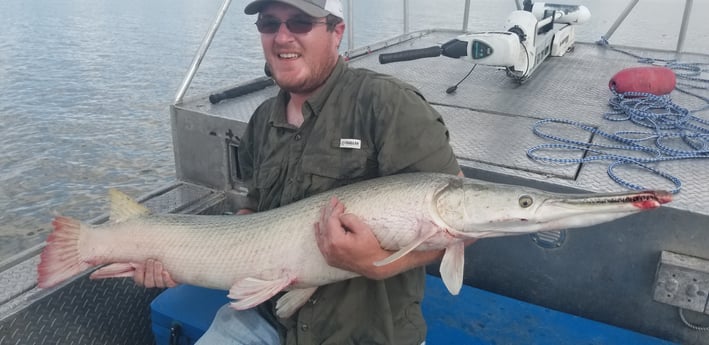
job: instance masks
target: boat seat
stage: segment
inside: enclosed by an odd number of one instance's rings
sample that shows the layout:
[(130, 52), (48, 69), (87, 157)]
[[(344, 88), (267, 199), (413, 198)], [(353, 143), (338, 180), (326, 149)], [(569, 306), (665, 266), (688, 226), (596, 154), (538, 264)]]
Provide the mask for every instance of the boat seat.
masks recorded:
[[(427, 344), (600, 344), (645, 344), (649, 345), (672, 344), (666, 341), (613, 326), (531, 304), (464, 285), (458, 296), (451, 296), (439, 277), (427, 275), (426, 293), (422, 307), (428, 326)], [(181, 285), (162, 292), (151, 304), (152, 327), (157, 345), (191, 345), (206, 331), (218, 309), (228, 302), (226, 291), (209, 289), (187, 285)]]

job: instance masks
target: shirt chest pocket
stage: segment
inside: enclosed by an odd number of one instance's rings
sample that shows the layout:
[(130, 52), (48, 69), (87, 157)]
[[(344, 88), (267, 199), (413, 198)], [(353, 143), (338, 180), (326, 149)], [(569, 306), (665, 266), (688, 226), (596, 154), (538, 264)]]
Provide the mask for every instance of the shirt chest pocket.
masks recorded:
[(313, 154), (307, 154), (303, 156), (302, 167), (305, 177), (310, 182), (308, 190), (311, 192), (319, 192), (344, 185), (378, 176), (378, 166), (376, 158), (373, 152), (365, 149), (347, 149), (338, 148), (329, 150), (325, 153)]
[(256, 199), (257, 205), (257, 210), (262, 211), (278, 207), (280, 203), (280, 196), (282, 192), (282, 182), (279, 184), (280, 169), (277, 167), (272, 167), (270, 168), (264, 168), (258, 169), (255, 173), (253, 187), (257, 190), (251, 195)]

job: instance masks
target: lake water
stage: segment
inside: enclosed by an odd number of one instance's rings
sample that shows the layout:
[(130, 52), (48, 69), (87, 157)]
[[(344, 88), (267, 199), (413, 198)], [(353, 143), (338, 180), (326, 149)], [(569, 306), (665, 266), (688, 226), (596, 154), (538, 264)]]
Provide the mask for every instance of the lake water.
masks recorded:
[[(0, 8), (0, 261), (43, 240), (54, 212), (88, 221), (106, 211), (105, 197), (107, 188), (117, 188), (134, 197), (175, 180), (168, 108), (197, 48), (221, 5), (219, 0), (134, 0), (112, 1), (78, 0), (1, 0)], [(261, 76), (263, 63), (258, 35), (253, 25), (254, 17), (242, 14), (247, 0), (234, 0), (222, 26), (188, 94), (201, 94)], [(611, 39), (612, 44), (674, 49), (683, 9), (681, 0), (643, 0)], [(402, 0), (356, 0), (354, 8), (355, 47), (376, 42), (400, 33), (402, 29)], [(411, 30), (435, 27), (460, 28), (464, 0), (410, 0)], [(591, 22), (577, 28), (577, 41), (597, 41), (626, 5), (621, 1), (594, 0), (558, 2), (586, 4), (592, 14)], [(514, 1), (472, 1), (470, 30), (500, 30), (510, 11), (515, 9)], [(698, 14), (709, 13), (709, 0), (696, 0), (685, 46), (686, 51), (709, 53), (709, 26)]]

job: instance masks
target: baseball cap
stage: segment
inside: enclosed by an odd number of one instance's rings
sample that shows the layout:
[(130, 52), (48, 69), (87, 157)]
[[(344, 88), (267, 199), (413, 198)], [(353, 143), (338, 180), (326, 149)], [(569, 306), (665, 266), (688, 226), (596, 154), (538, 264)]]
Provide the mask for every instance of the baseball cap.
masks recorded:
[(249, 3), (245, 8), (244, 13), (251, 15), (258, 13), (269, 3), (278, 2), (290, 5), (313, 17), (324, 17), (331, 14), (340, 18), (344, 18), (342, 4), (341, 0), (257, 0)]

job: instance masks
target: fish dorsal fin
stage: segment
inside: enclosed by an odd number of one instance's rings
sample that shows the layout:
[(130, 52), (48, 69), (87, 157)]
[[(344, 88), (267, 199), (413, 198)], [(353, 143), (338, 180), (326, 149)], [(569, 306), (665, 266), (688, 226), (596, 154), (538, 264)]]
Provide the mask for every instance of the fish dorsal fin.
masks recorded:
[(427, 240), (437, 234), (439, 228), (429, 222), (424, 222), (420, 227), (418, 237), (408, 245), (400, 249), (385, 259), (374, 262), (374, 265), (378, 267), (386, 265), (395, 261), (399, 259), (413, 250)]
[(150, 212), (147, 208), (141, 205), (136, 201), (127, 195), (115, 189), (109, 189), (110, 207), (110, 221), (118, 223), (133, 218), (149, 214)]
[(446, 247), (444, 255), (441, 262), (440, 269), (442, 279), (449, 292), (453, 295), (458, 295), (463, 283), (465, 246), (463, 241), (457, 241)]

